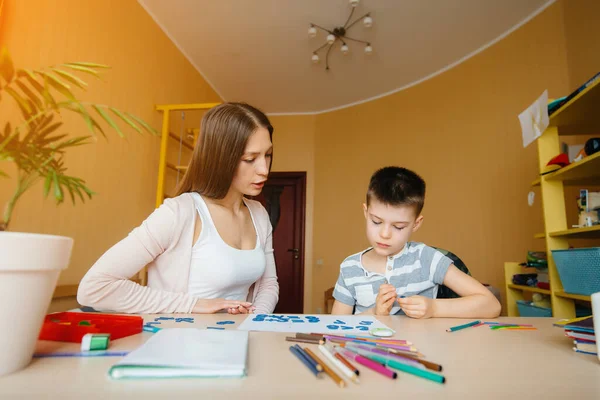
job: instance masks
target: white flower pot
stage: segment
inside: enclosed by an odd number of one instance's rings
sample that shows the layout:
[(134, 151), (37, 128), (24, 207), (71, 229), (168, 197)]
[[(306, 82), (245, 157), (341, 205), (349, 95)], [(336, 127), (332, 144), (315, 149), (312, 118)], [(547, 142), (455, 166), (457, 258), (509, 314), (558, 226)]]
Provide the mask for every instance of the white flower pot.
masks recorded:
[(12, 373), (26, 366), (31, 360), (39, 333), (61, 271), (68, 266), (73, 244), (73, 238), (48, 235), (10, 232), (0, 232), (0, 322), (3, 326), (0, 330), (0, 376)]
[(600, 341), (598, 338), (600, 331), (600, 292), (592, 294), (591, 298), (593, 314), (593, 321), (594, 329), (596, 336), (597, 355), (600, 361)]

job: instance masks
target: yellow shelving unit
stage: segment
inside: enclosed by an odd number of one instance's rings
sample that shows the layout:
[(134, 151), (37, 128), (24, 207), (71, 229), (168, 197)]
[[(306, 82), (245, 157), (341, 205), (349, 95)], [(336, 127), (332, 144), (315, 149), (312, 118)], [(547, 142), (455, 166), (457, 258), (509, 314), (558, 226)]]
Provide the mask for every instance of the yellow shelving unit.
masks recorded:
[(197, 128), (190, 130), (194, 140), (191, 142), (183, 140), (177, 135), (171, 131), (171, 113), (176, 112), (205, 111), (221, 103), (197, 103), (195, 104), (177, 104), (157, 105), (156, 110), (163, 113), (163, 117), (161, 135), (161, 144), (159, 160), (157, 185), (156, 196), (156, 207), (160, 206), (166, 196), (165, 184), (165, 180), (167, 169), (170, 169), (176, 172), (185, 172), (187, 165), (177, 165), (177, 162), (170, 162), (168, 159), (170, 140), (181, 141), (182, 146), (189, 150), (193, 150), (198, 137), (199, 129)]
[[(525, 292), (548, 294), (551, 298), (553, 316), (557, 318), (575, 318), (575, 300), (590, 301), (590, 297), (565, 292), (552, 256), (552, 250), (567, 249), (571, 245), (577, 248), (576, 239), (597, 239), (600, 246), (600, 226), (580, 228), (570, 228), (567, 224), (564, 189), (565, 186), (573, 186), (600, 185), (600, 153), (596, 153), (557, 171), (543, 176), (532, 182), (532, 186), (540, 186), (545, 232), (536, 234), (535, 238), (544, 239), (548, 257), (548, 268), (550, 284), (550, 291), (526, 286), (512, 284), (512, 276), (517, 273), (524, 273), (518, 263), (509, 262), (505, 263), (505, 278), (507, 298), (507, 310), (509, 316), (519, 316), (516, 300), (522, 300)], [(597, 134), (600, 130), (600, 79), (581, 92), (558, 110), (550, 118), (550, 125), (537, 141), (539, 171), (543, 170), (549, 160), (561, 152), (560, 143), (560, 136)]]

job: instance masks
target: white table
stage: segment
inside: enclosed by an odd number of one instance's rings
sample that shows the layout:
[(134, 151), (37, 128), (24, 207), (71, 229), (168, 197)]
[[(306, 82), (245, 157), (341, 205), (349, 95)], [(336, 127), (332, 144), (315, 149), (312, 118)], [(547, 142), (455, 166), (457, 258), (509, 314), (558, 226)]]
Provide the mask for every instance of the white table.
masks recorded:
[[(384, 323), (397, 331), (395, 338), (410, 340), (430, 360), (443, 366), (448, 383), (442, 385), (401, 372), (394, 382), (361, 366), (360, 385), (350, 384), (345, 388), (339, 388), (327, 377), (318, 380), (289, 352), (284, 333), (250, 332), (248, 377), (240, 379), (192, 379), (112, 381), (107, 375), (108, 368), (119, 359), (114, 357), (76, 358), (50, 358), (34, 359), (28, 367), (14, 374), (0, 378), (0, 399), (47, 398), (74, 399), (147, 399), (162, 398), (203, 400), (208, 399), (270, 399), (299, 398), (322, 399), (372, 398), (433, 399), (496, 399), (521, 398), (600, 399), (600, 361), (595, 357), (574, 352), (572, 341), (563, 335), (563, 330), (552, 326), (553, 318), (501, 318), (496, 321), (535, 325), (539, 329), (534, 331), (502, 330), (494, 331), (484, 326), (448, 333), (444, 329), (469, 321), (452, 319), (416, 320), (401, 316), (378, 318)], [(223, 325), (228, 329), (235, 329), (245, 316), (215, 315), (194, 315), (195, 324), (180, 323), (176, 326), (205, 328), (220, 320), (236, 320), (236, 325)], [(109, 350), (134, 350), (153, 334), (144, 332), (138, 335), (113, 341)], [(78, 344), (40, 341), (37, 350), (77, 351)], [(145, 316), (147, 320), (154, 320), (158, 315)]]

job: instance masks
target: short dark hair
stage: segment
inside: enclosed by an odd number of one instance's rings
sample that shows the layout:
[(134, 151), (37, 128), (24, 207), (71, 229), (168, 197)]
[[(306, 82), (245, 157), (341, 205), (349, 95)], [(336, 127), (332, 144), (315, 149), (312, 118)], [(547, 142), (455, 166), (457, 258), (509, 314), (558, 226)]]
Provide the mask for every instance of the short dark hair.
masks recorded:
[(177, 195), (188, 192), (196, 192), (211, 199), (223, 199), (228, 192), (250, 136), (260, 127), (267, 129), (272, 140), (273, 128), (267, 116), (260, 110), (245, 103), (227, 102), (216, 106), (207, 111), (202, 118), (199, 138), (187, 170), (177, 190)]
[(412, 171), (401, 167), (389, 166), (377, 170), (371, 177), (366, 197), (367, 207), (373, 197), (386, 205), (396, 206), (403, 205), (414, 206), (416, 211), (416, 216), (420, 215), (424, 205), (425, 193), (426, 186), (424, 181), (419, 175)]

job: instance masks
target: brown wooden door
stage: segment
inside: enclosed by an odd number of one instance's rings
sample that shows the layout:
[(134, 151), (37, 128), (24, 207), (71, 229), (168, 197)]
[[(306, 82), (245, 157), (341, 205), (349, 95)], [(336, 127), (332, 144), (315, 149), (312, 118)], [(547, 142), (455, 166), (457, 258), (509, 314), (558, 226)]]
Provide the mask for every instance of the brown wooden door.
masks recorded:
[(269, 214), (273, 230), (273, 243), (275, 260), (279, 285), (279, 301), (275, 309), (274, 313), (303, 313), (304, 275), (304, 249), (306, 172), (271, 172), (260, 195), (253, 198), (261, 202)]

